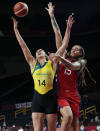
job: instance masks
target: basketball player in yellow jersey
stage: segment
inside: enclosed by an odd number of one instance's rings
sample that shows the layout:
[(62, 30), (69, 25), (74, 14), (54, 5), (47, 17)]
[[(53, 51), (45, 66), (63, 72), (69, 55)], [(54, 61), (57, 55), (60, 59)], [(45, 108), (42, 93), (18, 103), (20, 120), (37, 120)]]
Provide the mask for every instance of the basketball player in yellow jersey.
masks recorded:
[(40, 65), (39, 62), (36, 61), (36, 62), (33, 69), (32, 74), (34, 81), (35, 87), (34, 88), (39, 94), (43, 95), (47, 93), (49, 91), (53, 89), (53, 82), (55, 73), (53, 69), (52, 68), (50, 61), (49, 60), (45, 62), (43, 66)]
[[(46, 60), (47, 58), (46, 58), (47, 56), (44, 50), (40, 49), (39, 48), (36, 52), (36, 58), (32, 56), (32, 55), (25, 42), (19, 32), (17, 26), (18, 23), (15, 18), (12, 18), (14, 26), (13, 28), (14, 28), (15, 35), (22, 50), (24, 54), (26, 60), (30, 67), (31, 72), (34, 82), (34, 90), (32, 104), (32, 115), (33, 125), (34, 131), (43, 131), (43, 125), (44, 117), (45, 115), (47, 120), (48, 126), (48, 131), (56, 131), (57, 113), (57, 106), (56, 95), (53, 89), (53, 83), (56, 70), (58, 59), (55, 54), (50, 54), (48, 57), (48, 60)], [(65, 34), (66, 39), (56, 53), (62, 56), (66, 49), (67, 45), (69, 41), (70, 33), (69, 29), (67, 35)]]

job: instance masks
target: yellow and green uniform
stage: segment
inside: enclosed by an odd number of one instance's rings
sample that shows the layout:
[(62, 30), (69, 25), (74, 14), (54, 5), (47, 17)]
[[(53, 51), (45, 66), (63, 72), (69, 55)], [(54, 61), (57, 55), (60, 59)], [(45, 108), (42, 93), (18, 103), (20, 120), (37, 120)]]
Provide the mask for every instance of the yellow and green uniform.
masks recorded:
[(45, 62), (44, 65), (41, 66), (37, 60), (33, 68), (32, 75), (34, 82), (34, 90), (38, 92), (39, 94), (44, 95), (45, 94), (49, 91), (53, 89), (53, 82), (55, 73), (52, 68), (50, 61), (49, 60)]
[(54, 92), (53, 85), (55, 73), (52, 68), (50, 61), (49, 60), (45, 62), (44, 65), (41, 66), (37, 60), (33, 68), (32, 75), (34, 82), (34, 90), (32, 102), (32, 112), (39, 112), (47, 114), (53, 114), (57, 113), (57, 102), (56, 93)]

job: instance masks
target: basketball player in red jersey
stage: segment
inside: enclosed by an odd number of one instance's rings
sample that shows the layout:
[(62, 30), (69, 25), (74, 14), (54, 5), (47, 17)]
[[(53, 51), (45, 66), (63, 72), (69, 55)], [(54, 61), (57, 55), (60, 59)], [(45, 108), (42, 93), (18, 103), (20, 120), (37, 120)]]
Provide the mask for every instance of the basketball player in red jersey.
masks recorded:
[[(80, 74), (82, 73), (83, 83), (84, 81), (84, 73), (83, 75), (84, 68), (86, 64), (86, 60), (84, 58), (84, 54), (85, 56), (84, 50), (81, 46), (77, 45), (73, 46), (70, 52), (70, 53), (65, 52), (63, 53), (63, 57), (58, 54), (57, 55), (61, 61), (59, 66), (58, 77), (57, 76), (58, 82), (58, 92), (57, 99), (61, 115), (62, 115), (61, 130), (62, 131), (79, 131), (79, 121), (78, 123), (79, 115), (79, 111), (80, 97), (77, 90), (77, 83), (79, 75)], [(69, 43), (68, 42), (67, 36), (70, 35), (71, 27), (72, 29), (72, 25), (74, 22), (74, 20), (71, 14), (66, 22), (67, 22), (67, 27), (65, 33), (64, 39), (62, 41), (62, 38), (60, 30), (55, 18), (54, 13), (54, 7), (52, 4), (52, 2), (49, 2), (47, 10), (49, 15), (50, 15), (51, 23), (55, 34), (56, 44), (57, 49), (58, 49), (62, 46), (60, 45), (64, 43)], [(67, 48), (68, 46), (68, 44), (67, 44)]]

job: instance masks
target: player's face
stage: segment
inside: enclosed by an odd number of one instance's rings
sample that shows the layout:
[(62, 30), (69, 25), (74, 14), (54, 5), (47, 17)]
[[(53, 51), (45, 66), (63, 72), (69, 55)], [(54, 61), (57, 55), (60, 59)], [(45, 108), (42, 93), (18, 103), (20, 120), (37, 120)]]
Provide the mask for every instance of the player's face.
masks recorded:
[(38, 58), (42, 58), (46, 56), (45, 51), (42, 49), (38, 49), (36, 52), (36, 56), (37, 60)]
[(74, 58), (81, 56), (82, 54), (80, 50), (80, 46), (76, 45), (72, 47), (71, 52), (71, 57)]

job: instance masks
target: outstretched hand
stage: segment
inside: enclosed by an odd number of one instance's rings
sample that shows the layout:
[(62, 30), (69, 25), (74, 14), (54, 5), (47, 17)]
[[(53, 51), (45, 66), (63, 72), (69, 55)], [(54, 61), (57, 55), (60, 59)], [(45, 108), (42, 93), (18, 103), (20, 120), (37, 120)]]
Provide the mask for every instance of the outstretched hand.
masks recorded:
[(68, 20), (66, 20), (67, 26), (67, 27), (71, 28), (73, 24), (75, 21), (72, 15), (71, 14), (68, 18)]
[(13, 19), (14, 29), (17, 29), (18, 21), (15, 21), (17, 20), (13, 17), (11, 17), (12, 21)]
[(56, 6), (52, 5), (52, 2), (49, 2), (48, 4), (48, 8), (45, 8), (48, 12), (50, 16), (53, 16), (54, 14), (54, 7)]

